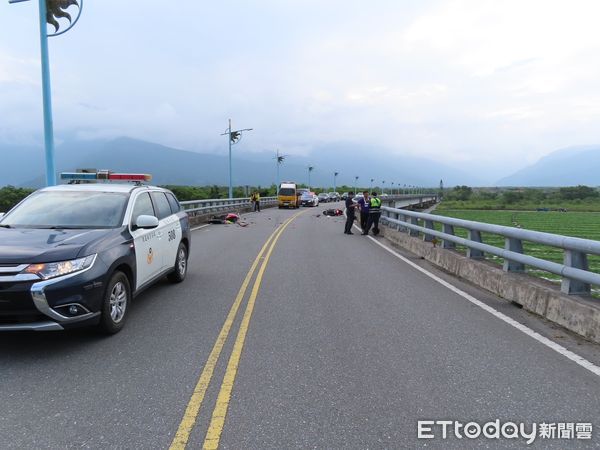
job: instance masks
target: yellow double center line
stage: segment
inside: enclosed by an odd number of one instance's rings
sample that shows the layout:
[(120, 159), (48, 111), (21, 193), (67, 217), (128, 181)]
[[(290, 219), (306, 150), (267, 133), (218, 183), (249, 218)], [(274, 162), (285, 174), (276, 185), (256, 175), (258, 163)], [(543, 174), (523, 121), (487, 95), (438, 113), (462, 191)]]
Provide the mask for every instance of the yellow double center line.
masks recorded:
[(221, 387), (216, 404), (204, 443), (204, 448), (217, 449), (219, 443), (237, 370), (254, 306), (260, 287), (264, 273), (274, 248), (279, 238), (285, 229), (301, 212), (296, 214), (286, 221), (269, 236), (253, 263), (243, 282), (215, 343), (193, 392), (176, 434), (169, 449), (182, 449), (186, 447), (195, 424), (207, 390), (224, 345), (228, 337), (240, 306), (254, 273), (265, 253), (266, 255), (258, 272), (240, 327)]

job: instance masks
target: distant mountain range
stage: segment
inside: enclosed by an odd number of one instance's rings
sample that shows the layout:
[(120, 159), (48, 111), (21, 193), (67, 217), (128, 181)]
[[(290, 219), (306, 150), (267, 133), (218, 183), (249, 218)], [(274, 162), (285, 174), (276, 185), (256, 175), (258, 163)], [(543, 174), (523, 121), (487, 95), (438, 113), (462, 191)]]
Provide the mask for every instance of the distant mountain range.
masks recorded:
[[(311, 174), (311, 185), (330, 188), (333, 183), (333, 172), (339, 172), (337, 184), (354, 185), (354, 176), (359, 175), (358, 186), (370, 186), (370, 177), (375, 179), (374, 186), (381, 186), (383, 179), (388, 190), (393, 180), (395, 185), (437, 186), (442, 179), (445, 186), (463, 185), (478, 186), (564, 186), (582, 184), (593, 186), (600, 185), (600, 146), (584, 146), (561, 149), (541, 159), (536, 163), (498, 181), (481, 179), (468, 172), (425, 158), (390, 154), (381, 149), (351, 144), (338, 143), (313, 148), (309, 156), (291, 155), (280, 167), (280, 179), (308, 183), (308, 165), (316, 167)], [(73, 171), (79, 168), (109, 169), (115, 171), (152, 173), (154, 184), (199, 185), (228, 185), (228, 157), (222, 154), (192, 152), (168, 147), (154, 143), (124, 137), (112, 140), (96, 140), (88, 141), (70, 140), (56, 147), (56, 171)], [(0, 186), (9, 185), (35, 187), (44, 186), (45, 178), (44, 154), (42, 147), (20, 147), (0, 145)], [(235, 145), (233, 161), (234, 185), (268, 186), (276, 182), (276, 163), (272, 152), (250, 152)]]
[(500, 180), (496, 184), (500, 186), (571, 186), (580, 185), (596, 186), (600, 185), (600, 146), (583, 146), (571, 147), (558, 150), (542, 158), (536, 163)]
[[(369, 186), (371, 177), (376, 179), (374, 185), (381, 186), (381, 181), (386, 180), (386, 188), (390, 187), (392, 180), (395, 185), (437, 186), (442, 178), (446, 187), (458, 184), (481, 185), (483, 181), (465, 172), (428, 159), (386, 154), (380, 150), (348, 144), (335, 144), (312, 149), (311, 157), (289, 156), (280, 167), (281, 180), (292, 180), (303, 183), (308, 183), (308, 164), (316, 167), (311, 174), (311, 185), (329, 187), (333, 185), (333, 172), (338, 171), (337, 185), (354, 185), (354, 176), (359, 175), (358, 186)], [(226, 185), (228, 181), (228, 157), (223, 155), (186, 151), (125, 137), (107, 141), (67, 141), (56, 148), (56, 171), (73, 171), (79, 168), (109, 169), (115, 171), (152, 173), (154, 184), (201, 185)], [(9, 184), (19, 186), (38, 187), (44, 185), (44, 156), (42, 148), (0, 146), (2, 161), (0, 168), (0, 187)], [(276, 165), (273, 153), (260, 153), (244, 152), (240, 147), (234, 147), (233, 171), (234, 175), (234, 185), (257, 185), (266, 186), (276, 182)]]

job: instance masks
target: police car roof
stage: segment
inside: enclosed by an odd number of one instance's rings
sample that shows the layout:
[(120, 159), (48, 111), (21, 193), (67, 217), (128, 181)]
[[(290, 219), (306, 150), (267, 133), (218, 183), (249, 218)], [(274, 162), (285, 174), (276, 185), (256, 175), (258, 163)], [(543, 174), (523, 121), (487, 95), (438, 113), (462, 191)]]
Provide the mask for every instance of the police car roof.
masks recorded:
[(102, 192), (129, 193), (136, 189), (142, 188), (161, 189), (155, 186), (140, 185), (121, 183), (122, 184), (114, 183), (84, 183), (80, 184), (65, 184), (47, 187), (40, 189), (40, 191), (79, 191)]

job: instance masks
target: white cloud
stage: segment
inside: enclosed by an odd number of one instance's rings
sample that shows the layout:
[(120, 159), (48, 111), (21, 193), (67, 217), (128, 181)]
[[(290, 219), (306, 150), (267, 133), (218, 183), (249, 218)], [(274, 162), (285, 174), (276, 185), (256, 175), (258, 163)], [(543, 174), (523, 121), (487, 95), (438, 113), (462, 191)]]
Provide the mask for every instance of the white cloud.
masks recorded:
[(19, 58), (6, 53), (0, 50), (0, 83), (11, 83), (20, 84), (39, 85), (39, 62), (31, 58)]

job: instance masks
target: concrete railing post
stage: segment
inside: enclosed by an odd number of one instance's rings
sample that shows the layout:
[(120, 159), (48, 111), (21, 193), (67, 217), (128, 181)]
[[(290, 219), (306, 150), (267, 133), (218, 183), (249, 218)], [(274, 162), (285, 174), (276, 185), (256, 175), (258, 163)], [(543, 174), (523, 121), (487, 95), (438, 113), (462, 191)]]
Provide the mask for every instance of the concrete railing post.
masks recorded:
[[(510, 251), (523, 254), (523, 248), (522, 241), (519, 239), (506, 237), (505, 240), (505, 249)], [(505, 258), (503, 266), (503, 270), (507, 272), (524, 272), (525, 268), (524, 264), (517, 262), (509, 260)]]
[[(432, 220), (426, 219), (425, 222), (425, 228), (434, 230), (434, 223)], [(429, 242), (433, 241), (434, 237), (435, 236), (425, 233), (423, 239), (425, 240), (423, 241)]]
[[(402, 222), (407, 222), (407, 216), (403, 214), (400, 214), (399, 220)], [(399, 230), (404, 231), (408, 231), (407, 227), (399, 225)]]
[[(453, 236), (455, 235), (454, 230), (454, 226), (452, 225), (447, 224), (443, 224), (443, 233), (448, 234)], [(442, 248), (449, 249), (454, 249), (455, 247), (455, 243), (451, 241), (443, 239), (442, 244)]]
[[(591, 295), (591, 285), (583, 282), (563, 277), (561, 284), (561, 291), (566, 294), (573, 295)], [(566, 266), (588, 271), (589, 269), (587, 254), (572, 250), (564, 249), (564, 265)]]
[[(393, 217), (397, 222), (399, 219), (399, 213), (395, 212), (397, 213), (394, 213)], [(399, 231), (400, 231), (400, 224), (396, 223), (395, 226), (396, 226), (396, 230)]]
[[(409, 229), (409, 235), (413, 237), (419, 237), (420, 234), (418, 230)], [(419, 225), (418, 222), (418, 218), (414, 217), (410, 217), (410, 223), (417, 226)]]
[[(473, 259), (484, 259), (485, 256), (483, 251), (475, 249), (469, 247), (467, 250), (467, 257)], [(468, 230), (468, 239), (475, 242), (481, 243), (482, 241), (481, 235), (480, 231), (474, 230)]]

